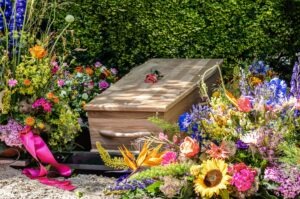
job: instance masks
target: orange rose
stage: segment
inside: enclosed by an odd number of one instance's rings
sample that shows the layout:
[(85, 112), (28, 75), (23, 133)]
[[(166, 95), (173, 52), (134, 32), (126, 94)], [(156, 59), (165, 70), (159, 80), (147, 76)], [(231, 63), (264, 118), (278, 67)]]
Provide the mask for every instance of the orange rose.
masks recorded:
[(46, 56), (47, 54), (47, 52), (44, 48), (44, 47), (37, 45), (36, 45), (28, 50), (30, 51), (30, 52), (32, 56), (38, 59), (40, 59)]
[(30, 86), (31, 82), (29, 79), (25, 79), (23, 82), (24, 85), (26, 86)]
[(86, 74), (90, 75), (89, 76), (93, 75), (94, 72), (93, 69), (92, 69), (89, 67), (88, 66), (85, 70)]
[(183, 155), (190, 158), (194, 156), (199, 153), (200, 149), (198, 142), (194, 139), (193, 139), (190, 137), (185, 137), (184, 141), (180, 146), (180, 150)]
[(27, 117), (25, 120), (25, 125), (29, 126), (33, 126), (35, 123), (35, 119), (32, 117)]

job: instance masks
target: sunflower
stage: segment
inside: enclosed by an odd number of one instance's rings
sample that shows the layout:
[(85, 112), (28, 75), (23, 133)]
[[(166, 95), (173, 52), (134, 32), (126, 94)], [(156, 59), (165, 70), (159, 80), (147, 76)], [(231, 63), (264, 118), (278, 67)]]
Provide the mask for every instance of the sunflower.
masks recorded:
[(195, 176), (196, 178), (194, 182), (195, 184), (195, 192), (202, 195), (200, 196), (204, 198), (206, 198), (204, 197), (211, 198), (214, 194), (219, 195), (220, 191), (220, 190), (227, 189), (227, 186), (230, 182), (231, 177), (227, 174), (227, 169), (228, 165), (222, 160), (214, 159), (210, 160), (208, 160), (203, 162), (199, 171), (200, 172), (194, 172), (193, 167), (191, 168), (193, 174), (199, 174)]

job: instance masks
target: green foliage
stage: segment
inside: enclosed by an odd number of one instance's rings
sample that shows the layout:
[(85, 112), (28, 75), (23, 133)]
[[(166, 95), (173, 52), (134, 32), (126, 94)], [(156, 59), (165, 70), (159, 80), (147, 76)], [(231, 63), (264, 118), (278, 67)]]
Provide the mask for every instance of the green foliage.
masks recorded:
[(72, 55), (77, 57), (79, 61), (93, 61), (99, 59), (109, 66), (116, 66), (124, 72), (152, 57), (185, 58), (225, 58), (224, 71), (229, 73), (235, 65), (248, 60), (268, 58), (278, 65), (279, 61), (283, 56), (292, 57), (300, 45), (298, 39), (300, 27), (298, 23), (300, 6), (299, 1), (293, 0), (256, 0), (252, 1), (246, 0), (226, 0), (222, 1), (208, 0), (155, 0), (151, 1), (135, 0), (112, 1), (108, 0), (96, 1), (88, 0), (84, 1), (76, 0), (71, 0), (67, 2), (60, 0), (59, 5), (58, 19), (55, 24), (58, 29), (66, 14), (71, 14), (75, 16), (75, 21), (72, 26), (73, 42), (69, 44), (73, 49), (78, 48), (87, 49), (86, 53), (72, 51)]
[(180, 132), (179, 129), (178, 125), (175, 123), (173, 124), (166, 121), (157, 117), (152, 117), (148, 118), (149, 121), (155, 124), (163, 130), (163, 132), (173, 134)]
[(300, 161), (300, 148), (295, 145), (297, 144), (293, 143), (289, 143), (285, 142), (280, 145), (279, 144), (279, 148), (284, 154), (284, 156), (279, 159), (281, 162), (293, 165), (299, 165)]
[(106, 166), (116, 169), (128, 169), (128, 168), (125, 163), (123, 158), (119, 158), (117, 157), (111, 158), (110, 154), (107, 151), (101, 144), (100, 142), (96, 142), (96, 146), (100, 156)]
[(188, 172), (189, 172), (190, 167), (191, 165), (187, 163), (174, 163), (176, 164), (171, 164), (162, 166), (158, 166), (150, 167), (149, 169), (139, 172), (135, 174), (130, 177), (132, 179), (141, 180), (149, 178), (154, 178), (166, 176), (181, 176)]

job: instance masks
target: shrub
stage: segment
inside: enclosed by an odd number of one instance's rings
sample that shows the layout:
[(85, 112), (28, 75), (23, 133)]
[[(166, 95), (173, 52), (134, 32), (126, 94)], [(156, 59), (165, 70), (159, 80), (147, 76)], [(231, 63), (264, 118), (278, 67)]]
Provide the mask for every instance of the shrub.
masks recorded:
[(78, 0), (70, 0), (69, 3), (62, 3), (61, 10), (58, 18), (64, 19), (66, 12), (77, 17), (73, 26), (75, 42), (71, 45), (88, 50), (84, 53), (80, 52), (72, 53), (81, 61), (92, 62), (101, 59), (106, 65), (117, 66), (122, 73), (152, 57), (177, 58), (224, 58), (228, 70), (238, 63), (255, 59), (269, 59), (278, 64), (281, 57), (292, 56), (299, 45), (296, 41), (300, 26), (292, 20), (298, 18), (297, 11), (299, 7), (299, 1), (295, 0), (257, 0), (253, 1), (245, 0), (226, 0), (222, 1), (208, 0), (154, 0), (150, 1), (138, 0), (131, 0), (113, 1), (109, 0), (95, 1), (87, 0), (83, 2)]

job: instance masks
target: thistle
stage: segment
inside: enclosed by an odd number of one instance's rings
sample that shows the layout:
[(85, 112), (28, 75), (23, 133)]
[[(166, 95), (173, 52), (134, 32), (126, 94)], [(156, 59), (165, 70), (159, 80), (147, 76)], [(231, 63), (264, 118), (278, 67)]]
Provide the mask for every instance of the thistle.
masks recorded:
[(100, 142), (96, 142), (96, 146), (101, 158), (106, 166), (116, 169), (128, 169), (128, 165), (127, 167), (126, 165), (123, 158), (116, 157), (112, 158), (105, 148), (102, 146)]

